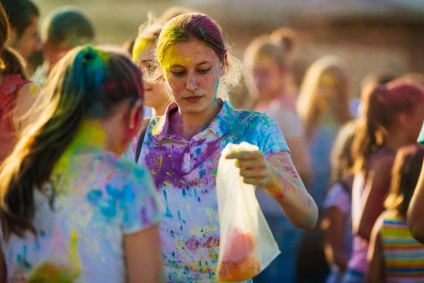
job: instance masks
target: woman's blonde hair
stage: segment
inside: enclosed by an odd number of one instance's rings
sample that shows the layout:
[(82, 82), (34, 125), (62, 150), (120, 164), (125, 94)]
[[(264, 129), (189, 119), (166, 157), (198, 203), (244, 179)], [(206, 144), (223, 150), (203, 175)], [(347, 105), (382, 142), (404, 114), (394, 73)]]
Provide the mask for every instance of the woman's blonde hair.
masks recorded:
[(335, 117), (339, 125), (342, 125), (353, 118), (349, 107), (350, 97), (348, 87), (348, 81), (346, 67), (346, 63), (341, 59), (335, 56), (327, 55), (314, 62), (308, 69), (302, 84), (297, 102), (297, 111), (305, 126), (305, 130), (307, 139), (311, 138), (317, 125), (319, 124), (326, 110), (319, 107), (320, 94), (318, 90), (321, 84), (324, 83), (334, 88), (336, 92), (336, 97), (331, 98), (336, 100), (336, 109), (332, 110), (336, 112), (330, 114)]

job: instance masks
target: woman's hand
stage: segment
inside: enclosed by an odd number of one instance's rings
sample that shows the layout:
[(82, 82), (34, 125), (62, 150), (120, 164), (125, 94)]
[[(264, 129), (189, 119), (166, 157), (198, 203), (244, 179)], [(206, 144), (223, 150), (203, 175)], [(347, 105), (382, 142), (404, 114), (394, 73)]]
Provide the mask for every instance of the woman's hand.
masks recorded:
[(257, 151), (238, 151), (238, 152), (227, 154), (226, 159), (236, 159), (236, 165), (240, 170), (240, 174), (243, 178), (243, 182), (265, 189), (279, 204), (289, 219), (296, 227), (304, 229), (311, 229), (315, 226), (318, 215), (318, 209), (313, 199), (308, 193), (291, 160), (289, 152), (280, 152), (273, 155), (267, 160), (261, 152)]
[(227, 159), (236, 159), (236, 167), (240, 169), (240, 174), (243, 178), (244, 183), (253, 185), (259, 187), (266, 185), (269, 179), (269, 166), (263, 154), (259, 151), (240, 151), (235, 153), (231, 153), (226, 156)]

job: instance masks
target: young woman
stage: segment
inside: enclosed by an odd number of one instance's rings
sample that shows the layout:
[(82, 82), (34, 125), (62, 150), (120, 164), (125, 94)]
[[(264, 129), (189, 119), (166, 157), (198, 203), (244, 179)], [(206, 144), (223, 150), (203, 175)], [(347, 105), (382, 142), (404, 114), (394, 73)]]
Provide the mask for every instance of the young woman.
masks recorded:
[[(272, 38), (268, 35), (263, 35), (250, 42), (244, 54), (244, 63), (246, 68), (245, 81), (250, 96), (255, 99), (254, 111), (265, 113), (275, 121), (283, 134), (290, 149), (293, 162), (306, 185), (310, 175), (309, 158), (303, 125), (296, 111), (295, 94), (289, 93), (290, 63), (289, 57), (293, 43), (283, 35), (279, 38)], [(303, 232), (292, 225), (285, 215), (281, 213), (280, 207), (271, 196), (262, 190), (257, 190), (257, 197), (262, 210), (279, 245), (284, 252), (280, 254), (274, 262), (253, 281), (257, 282), (274, 282), (284, 277), (286, 283), (296, 283), (296, 264), (299, 247)]]
[(26, 60), (37, 51), (41, 50), (41, 46), (38, 25), (39, 16), (40, 16), (38, 8), (32, 0), (0, 0), (0, 2), (3, 6), (9, 19), (11, 27), (10, 46), (13, 48)]
[(11, 153), (20, 133), (28, 121), (28, 116), (25, 115), (36, 99), (39, 89), (35, 84), (28, 80), (24, 67), (23, 59), (14, 51), (5, 46), (10, 34), (9, 22), (2, 6), (0, 3), (0, 94), (0, 164)]
[[(135, 41), (132, 54), (133, 60), (141, 70), (148, 74), (153, 71), (155, 62), (155, 43), (164, 24), (159, 23), (149, 22), (139, 27), (139, 34)], [(154, 82), (150, 82), (144, 79), (144, 86), (145, 94), (144, 105), (152, 109), (152, 116), (163, 116), (167, 107), (171, 102), (171, 100), (165, 89), (163, 78), (157, 78)]]
[[(289, 150), (282, 135), (275, 122), (265, 114), (234, 110), (226, 101), (217, 97), (225, 93), (225, 89), (228, 85), (237, 81), (232, 57), (224, 43), (220, 27), (204, 14), (192, 13), (174, 17), (163, 28), (157, 42), (156, 55), (166, 84), (175, 102), (169, 106), (164, 116), (153, 118), (147, 127), (143, 140), (139, 162), (147, 166), (151, 171), (158, 190), (163, 218), (161, 229), (163, 257), (167, 282), (216, 282), (216, 271), (220, 236), (219, 232), (218, 207), (216, 193), (216, 172), (221, 151), (229, 143), (239, 143), (243, 141), (257, 145), (260, 150), (253, 152), (242, 152), (231, 154), (227, 158), (236, 159), (244, 182), (256, 186), (258, 190), (265, 190), (274, 197), (290, 220), (295, 226), (306, 229), (314, 227), (317, 217), (317, 207), (305, 188), (291, 160)], [(134, 145), (128, 153), (134, 160)]]
[(349, 106), (351, 99), (348, 89), (349, 81), (346, 64), (343, 60), (335, 56), (327, 55), (315, 61), (308, 69), (302, 84), (297, 102), (297, 109), (300, 117), (304, 125), (311, 163), (312, 178), (310, 184), (309, 190), (320, 209), (321, 209), (329, 185), (331, 174), (330, 153), (334, 142), (339, 131), (344, 124), (353, 118)]
[(366, 282), (372, 283), (377, 282), (424, 282), (424, 245), (418, 242), (414, 239), (409, 231), (407, 224), (407, 210), (419, 177), (424, 157), (424, 147), (418, 145), (404, 146), (397, 152), (393, 167), (392, 176), (392, 182), (388, 196), (385, 202), (386, 211), (381, 214), (374, 225), (371, 237), (368, 255), (368, 265), (366, 275)]
[(373, 84), (366, 87), (361, 97), (362, 103), (362, 112), (357, 125), (357, 130), (353, 144), (354, 168), (354, 179), (352, 191), (352, 226), (354, 235), (353, 250), (352, 256), (348, 264), (348, 269), (342, 282), (364, 282), (367, 263), (368, 244), (373, 226), (377, 218), (384, 211), (384, 201), (389, 191), (391, 179), (391, 172), (396, 152), (400, 147), (415, 143), (424, 119), (424, 88), (417, 84), (402, 80), (395, 80), (384, 85), (380, 84)]
[(133, 135), (137, 132), (142, 110), (143, 91), (141, 73), (126, 55), (84, 45), (71, 51), (58, 64), (49, 78), (43, 97), (36, 108), (40, 110), (37, 121), (26, 130), (13, 152), (0, 168), (0, 218), (1, 222), (0, 241), (0, 282), (156, 282), (160, 280), (162, 267), (158, 224), (160, 218), (153, 184), (149, 172), (129, 161), (119, 157), (125, 150)]
[[(411, 201), (408, 211), (408, 224), (413, 237), (422, 243), (424, 243), (424, 219), (421, 217), (423, 213), (424, 209), (424, 205), (422, 205), (424, 202), (424, 166), (422, 166), (420, 177), (413, 195)], [(424, 121), (417, 141), (420, 145), (424, 146)]]

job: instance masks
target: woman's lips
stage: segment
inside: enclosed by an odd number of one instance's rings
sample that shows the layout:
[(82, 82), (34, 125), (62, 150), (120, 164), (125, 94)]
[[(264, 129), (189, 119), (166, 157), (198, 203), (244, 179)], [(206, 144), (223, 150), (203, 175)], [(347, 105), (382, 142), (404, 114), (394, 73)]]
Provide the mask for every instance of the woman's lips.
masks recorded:
[(186, 100), (191, 102), (195, 102), (199, 101), (202, 97), (203, 96), (192, 96), (184, 98)]

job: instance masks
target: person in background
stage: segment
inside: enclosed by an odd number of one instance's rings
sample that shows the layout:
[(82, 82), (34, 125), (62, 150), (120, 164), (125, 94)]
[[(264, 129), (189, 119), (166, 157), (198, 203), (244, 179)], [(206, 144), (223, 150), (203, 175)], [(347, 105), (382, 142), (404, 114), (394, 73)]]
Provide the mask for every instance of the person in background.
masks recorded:
[[(221, 97), (226, 96), (228, 88), (238, 82), (240, 71), (240, 63), (234, 59), (224, 43), (220, 26), (207, 16), (199, 13), (188, 13), (173, 18), (163, 27), (156, 45), (156, 57), (166, 84), (167, 89), (171, 92), (174, 102), (168, 106), (165, 115), (151, 119), (145, 131), (145, 135), (140, 137), (142, 144), (139, 162), (149, 168), (157, 186), (163, 220), (161, 227), (163, 258), (167, 282), (217, 282), (216, 272), (220, 237), (216, 188), (216, 173), (221, 152), (228, 143), (239, 143), (244, 141), (259, 147), (258, 151), (243, 151), (226, 156), (230, 159), (236, 159), (244, 182), (255, 186), (260, 190), (265, 190), (275, 198), (290, 221), (298, 228), (309, 229), (315, 226), (317, 215), (317, 207), (305, 188), (291, 160), (289, 150), (282, 134), (275, 122), (266, 114), (234, 109)], [(127, 156), (134, 160), (135, 154), (133, 145), (127, 152)]]
[[(331, 166), (330, 157), (333, 144), (340, 130), (344, 124), (354, 118), (349, 107), (351, 97), (349, 91), (349, 80), (346, 62), (337, 56), (327, 55), (313, 62), (309, 67), (304, 77), (296, 103), (296, 107), (305, 129), (307, 148), (310, 158), (311, 178), (308, 189), (317, 204), (322, 216), (323, 204), (327, 191), (330, 186), (331, 174)], [(313, 281), (319, 283), (324, 282), (328, 276), (329, 266), (325, 259), (324, 246), (325, 236), (320, 224), (314, 230), (306, 232), (302, 240), (297, 264), (298, 270), (298, 279), (300, 283)], [(320, 216), (319, 223), (324, 219)]]
[(26, 61), (33, 54), (41, 49), (38, 25), (39, 16), (40, 16), (37, 6), (30, 0), (0, 0), (7, 15), (10, 22), (11, 33), (9, 43), (10, 47), (14, 48)]
[(366, 283), (385, 282), (392, 283), (399, 282), (424, 282), (424, 245), (414, 239), (409, 231), (407, 223), (407, 210), (419, 177), (423, 162), (424, 156), (424, 147), (416, 144), (399, 148), (397, 152), (393, 166), (391, 187), (385, 202), (386, 211), (382, 213), (376, 221), (373, 228), (368, 253), (368, 264), (366, 274)]
[[(153, 71), (155, 68), (155, 51), (157, 39), (163, 26), (160, 22), (155, 22), (151, 19), (140, 27), (138, 36), (135, 41), (132, 56), (133, 60), (142, 71), (149, 76), (154, 77), (155, 75)], [(172, 101), (168, 93), (166, 92), (163, 78), (161, 77), (155, 79), (153, 83), (146, 80), (144, 82), (145, 96), (144, 105), (152, 109), (152, 113), (151, 117), (160, 116), (164, 115), (167, 107)]]
[(398, 79), (385, 84), (372, 84), (365, 87), (361, 97), (362, 111), (358, 121), (353, 147), (354, 165), (354, 181), (352, 191), (352, 225), (354, 237), (352, 256), (348, 264), (348, 268), (342, 282), (364, 282), (367, 263), (368, 244), (373, 226), (376, 220), (384, 210), (384, 202), (390, 187), (392, 167), (396, 152), (400, 147), (415, 143), (424, 118), (424, 88), (418, 84)]
[(312, 179), (310, 183), (310, 191), (319, 208), (322, 208), (322, 204), (329, 184), (331, 173), (330, 154), (333, 143), (339, 131), (344, 124), (354, 118), (349, 107), (351, 98), (348, 89), (349, 79), (347, 73), (346, 63), (338, 57), (327, 55), (314, 62), (308, 69), (301, 87), (297, 102), (297, 110), (305, 128), (305, 132), (311, 160)]
[(6, 46), (7, 40), (10, 35), (10, 29), (7, 16), (1, 4), (0, 5), (0, 87), (0, 165), (4, 160), (12, 151), (22, 131), (29, 120), (27, 113), (36, 99), (39, 89), (35, 84), (28, 80), (24, 65), (23, 58), (16, 52)]
[(351, 193), (353, 178), (352, 170), (353, 160), (351, 149), (356, 129), (356, 125), (355, 121), (351, 121), (341, 128), (333, 147), (331, 155), (332, 171), (332, 184), (324, 201), (325, 218), (322, 224), (325, 234), (325, 253), (327, 261), (330, 265), (330, 272), (325, 283), (337, 283), (341, 282), (345, 270), (346, 270), (348, 261), (351, 255), (353, 237), (352, 233), (351, 212)]
[[(301, 178), (307, 186), (310, 175), (309, 160), (309, 153), (303, 149), (307, 147), (303, 125), (297, 113), (295, 103), (295, 95), (288, 91), (290, 72), (290, 54), (293, 42), (284, 35), (279, 38), (272, 38), (268, 35), (263, 35), (250, 42), (245, 51), (244, 58), (246, 86), (250, 96), (256, 101), (251, 110), (265, 113), (275, 121), (283, 134), (290, 149), (293, 162), (296, 167)], [(282, 213), (279, 204), (267, 193), (263, 190), (257, 190), (256, 192), (259, 203), (274, 236), (278, 244), (283, 251), (271, 265), (254, 279), (255, 282), (277, 282), (283, 277), (287, 283), (296, 282), (296, 264), (298, 249), (303, 232), (292, 225), (287, 217)]]
[(155, 190), (150, 173), (145, 169), (120, 156), (138, 130), (142, 113), (143, 90), (141, 72), (125, 54), (89, 46), (74, 48), (56, 65), (48, 79), (42, 99), (38, 100), (35, 110), (39, 117), (25, 132), (13, 152), (0, 167), (0, 224), (0, 282), (114, 282), (160, 282), (162, 266), (158, 224), (160, 220), (159, 209)]
[(75, 7), (69, 6), (64, 6), (53, 11), (44, 19), (41, 32), (42, 38), (43, 64), (36, 69), (32, 77), (32, 80), (41, 86), (43, 86), (48, 75), (56, 63), (65, 56), (68, 51), (77, 46), (93, 42), (95, 35), (94, 27), (83, 11)]
[[(422, 216), (424, 212), (424, 165), (422, 167), (419, 179), (408, 209), (408, 217), (407, 215), (408, 225), (411, 233), (414, 238), (424, 244), (424, 219)], [(417, 141), (420, 145), (424, 146), (424, 120), (422, 126), (422, 127), (419, 135)]]

